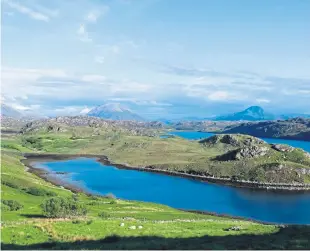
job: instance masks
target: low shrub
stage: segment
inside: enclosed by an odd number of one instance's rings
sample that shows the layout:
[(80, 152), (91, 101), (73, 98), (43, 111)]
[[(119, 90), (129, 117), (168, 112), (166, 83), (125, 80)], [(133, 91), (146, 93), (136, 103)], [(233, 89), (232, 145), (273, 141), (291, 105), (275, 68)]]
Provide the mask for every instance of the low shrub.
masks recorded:
[(57, 194), (55, 192), (46, 190), (42, 188), (32, 187), (25, 189), (26, 193), (36, 196), (57, 196)]
[(102, 218), (108, 218), (112, 216), (108, 213), (106, 212), (105, 212), (101, 212), (97, 215)]
[(87, 210), (85, 206), (79, 203), (78, 202), (68, 198), (58, 197), (53, 197), (44, 201), (41, 205), (41, 207), (45, 216), (51, 218), (69, 217), (82, 216), (87, 214)]
[(115, 199), (116, 199), (116, 196), (114, 194), (110, 193), (109, 193), (105, 195), (106, 198)]
[(23, 208), (23, 205), (18, 202), (14, 200), (2, 200), (2, 203), (8, 207), (4, 207), (10, 211), (15, 211), (19, 210)]
[(73, 193), (72, 198), (74, 201), (78, 201), (79, 199), (79, 198), (78, 194), (74, 194)]
[(20, 151), (20, 149), (17, 145), (13, 144), (2, 144), (1, 147), (3, 148), (15, 150)]
[(40, 150), (44, 147), (43, 146), (41, 138), (37, 138), (32, 136), (28, 137), (23, 137), (22, 140), (22, 145), (26, 147), (36, 148), (36, 149)]
[(1, 180), (1, 182), (2, 184), (12, 188), (19, 188), (17, 184), (16, 186), (16, 184), (9, 181)]
[(92, 200), (98, 200), (101, 199), (97, 196), (91, 195), (88, 197)]
[(1, 204), (1, 211), (3, 212), (7, 211), (11, 211), (9, 206), (5, 205), (6, 204)]
[(97, 201), (92, 201), (88, 203), (87, 204), (87, 205), (91, 206), (95, 206), (103, 204)]

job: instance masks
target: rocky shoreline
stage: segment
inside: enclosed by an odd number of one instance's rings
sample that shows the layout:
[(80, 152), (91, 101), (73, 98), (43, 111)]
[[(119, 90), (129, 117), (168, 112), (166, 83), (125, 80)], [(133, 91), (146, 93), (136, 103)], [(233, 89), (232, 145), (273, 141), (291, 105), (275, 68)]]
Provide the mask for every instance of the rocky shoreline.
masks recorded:
[(99, 162), (105, 165), (112, 165), (118, 168), (123, 169), (151, 172), (173, 176), (182, 177), (196, 180), (205, 181), (213, 183), (227, 185), (236, 187), (243, 188), (258, 190), (265, 190), (277, 192), (310, 192), (310, 184), (298, 184), (276, 183), (265, 183), (243, 180), (233, 180), (230, 178), (225, 178), (209, 176), (203, 176), (171, 171), (158, 169), (151, 167), (136, 167), (130, 166), (126, 164), (122, 164), (116, 163), (112, 161), (106, 156), (102, 155), (80, 154), (45, 154), (31, 153), (27, 153), (23, 155), (26, 159), (21, 160), (23, 164), (29, 168), (29, 171), (37, 175), (46, 180), (55, 184), (76, 192), (85, 192), (82, 188), (76, 187), (70, 184), (71, 185), (66, 184), (58, 178), (52, 175), (45, 170), (33, 167), (33, 162), (48, 161), (67, 160), (81, 157), (90, 158), (95, 158)]

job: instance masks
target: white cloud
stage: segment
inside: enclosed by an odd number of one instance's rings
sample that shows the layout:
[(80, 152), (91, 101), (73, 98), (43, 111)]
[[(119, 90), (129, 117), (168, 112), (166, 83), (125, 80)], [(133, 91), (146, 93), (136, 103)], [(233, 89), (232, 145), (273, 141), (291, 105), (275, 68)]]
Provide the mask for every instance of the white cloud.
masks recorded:
[(105, 58), (102, 56), (96, 56), (95, 58), (95, 62), (99, 64), (103, 64), (105, 62)]
[[(91, 24), (95, 24), (100, 17), (101, 16), (105, 15), (109, 10), (109, 7), (104, 5), (105, 6), (101, 6), (94, 10), (89, 11), (84, 18), (84, 20), (82, 24), (80, 24), (80, 26), (77, 31), (77, 34), (81, 42), (92, 42), (92, 38), (90, 37), (88, 32), (87, 30), (87, 26)], [(102, 58), (101, 60), (97, 61), (98, 62), (102, 62)]]
[(86, 107), (80, 111), (80, 114), (84, 115), (88, 113), (88, 112), (92, 110), (92, 106), (91, 108), (87, 107)]
[[(67, 112), (79, 114), (82, 110), (86, 109), (85, 105), (91, 105), (103, 103), (108, 100), (112, 101), (129, 102), (144, 109), (148, 109), (151, 107), (164, 107), (168, 110), (173, 109), (176, 103), (180, 104), (180, 100), (186, 105), (190, 102), (200, 105), (215, 103), (220, 105), (220, 103), (225, 104), (225, 102), (243, 104), (249, 104), (255, 102), (267, 104), (271, 100), (274, 105), (285, 103), (286, 97), (281, 91), (286, 91), (295, 97), (299, 97), (301, 102), (307, 103), (306, 98), (309, 93), (306, 87), (297, 89), (293, 92), (289, 89), (285, 89), (285, 84), (279, 90), (278, 95), (274, 96), (273, 92), (268, 92), (261, 90), (251, 90), (246, 83), (241, 83), (235, 86), (233, 81), (226, 84), (222, 76), (217, 84), (212, 84), (212, 80), (205, 78), (190, 77), (180, 78), (169, 78), (168, 80), (158, 81), (150, 74), (149, 81), (126, 79), (111, 79), (107, 76), (99, 74), (82, 74), (70, 73), (57, 69), (24, 69), (3, 67), (2, 72), (2, 93), (5, 99), (4, 102), (9, 102), (21, 107), (18, 109), (26, 109), (31, 105), (40, 105), (39, 110), (63, 114)], [(56, 111), (47, 107), (56, 107)], [(69, 107), (66, 111), (65, 107)], [(169, 103), (164, 101), (169, 100)]]
[(13, 16), (15, 14), (12, 12), (4, 12), (5, 15), (9, 16)]
[(82, 78), (83, 81), (92, 82), (101, 82), (107, 80), (107, 78), (105, 76), (101, 75), (84, 75)]
[(110, 51), (115, 54), (119, 54), (120, 52), (120, 47), (117, 45), (112, 45), (111, 47), (110, 45), (109, 51)]
[(159, 102), (155, 100), (147, 100), (131, 98), (110, 98), (107, 100), (111, 101), (128, 102), (133, 103), (137, 105), (146, 106), (171, 106), (173, 105), (169, 103)]
[(45, 14), (28, 7), (16, 2), (14, 2), (10, 0), (3, 0), (4, 4), (5, 3), (13, 9), (21, 13), (26, 15), (31, 18), (36, 20), (48, 22), (50, 19), (50, 17), (49, 16)]
[[(62, 71), (50, 69), (21, 69), (7, 68), (7, 67), (3, 69), (2, 80), (2, 93), (6, 103), (8, 99), (12, 103), (23, 106), (27, 106), (30, 104), (40, 104), (43, 108), (48, 104), (52, 104), (56, 106), (61, 102), (69, 104), (72, 102), (83, 102), (83, 100), (97, 100), (97, 102), (102, 102), (102, 100), (118, 96), (139, 99), (149, 93), (152, 86), (146, 83), (142, 83), (125, 79), (115, 80), (107, 79), (104, 75), (89, 74), (85, 75), (69, 74)], [(62, 110), (55, 110), (56, 114), (62, 112)], [(80, 107), (79, 112), (86, 107)]]
[(139, 43), (138, 45), (135, 41), (131, 40), (127, 40), (123, 42), (122, 43), (122, 44), (127, 45), (135, 49), (139, 47)]
[(303, 90), (298, 90), (298, 93), (305, 94), (310, 94), (310, 90), (301, 89)]
[(230, 99), (231, 95), (227, 92), (223, 91), (218, 91), (214, 92), (208, 95), (208, 99), (210, 100), (217, 101), (222, 100), (226, 100)]
[(89, 12), (86, 17), (85, 19), (86, 21), (91, 23), (95, 23), (100, 15), (100, 13), (98, 12)]
[(103, 5), (105, 6), (100, 6), (100, 8), (95, 9), (88, 12), (86, 15), (84, 19), (87, 23), (96, 23), (100, 16), (104, 16), (109, 10), (110, 9), (109, 6), (107, 6)]
[(68, 115), (84, 115), (81, 113), (81, 109), (82, 110), (86, 109), (81, 106), (66, 106), (64, 107), (59, 107), (55, 109), (54, 108), (54, 112), (59, 116)]
[(262, 103), (270, 103), (270, 100), (269, 99), (259, 98), (255, 100), (257, 101), (255, 102)]
[(15, 68), (3, 67), (1, 73), (2, 87), (7, 86), (11, 86), (15, 84), (21, 84), (26, 83), (30, 81), (34, 81), (40, 78), (41, 77), (66, 77), (67, 75), (63, 70), (57, 69), (41, 69)]
[(23, 105), (11, 103), (10, 106), (17, 110), (22, 111), (32, 110), (33, 109), (40, 108), (40, 106), (38, 105), (25, 106)]
[(85, 24), (80, 24), (80, 25), (77, 31), (77, 34), (80, 40), (80, 41), (85, 42), (92, 42), (92, 40), (89, 36), (88, 31), (87, 32)]

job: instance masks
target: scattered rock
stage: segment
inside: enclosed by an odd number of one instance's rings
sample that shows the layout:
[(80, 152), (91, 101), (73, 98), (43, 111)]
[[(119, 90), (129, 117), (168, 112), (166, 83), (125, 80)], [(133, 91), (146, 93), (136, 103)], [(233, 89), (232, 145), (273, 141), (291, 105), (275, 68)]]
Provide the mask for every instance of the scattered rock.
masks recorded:
[(120, 226), (123, 227), (125, 226), (125, 223), (121, 223)]
[(130, 226), (129, 229), (135, 230), (136, 228), (136, 226)]
[(142, 229), (144, 227), (142, 226), (138, 226), (138, 229)]
[(225, 229), (225, 231), (240, 231), (241, 229), (242, 228), (238, 226), (235, 226)]
[(272, 148), (278, 151), (283, 152), (290, 152), (294, 150), (296, 148), (287, 145), (279, 144), (272, 144)]

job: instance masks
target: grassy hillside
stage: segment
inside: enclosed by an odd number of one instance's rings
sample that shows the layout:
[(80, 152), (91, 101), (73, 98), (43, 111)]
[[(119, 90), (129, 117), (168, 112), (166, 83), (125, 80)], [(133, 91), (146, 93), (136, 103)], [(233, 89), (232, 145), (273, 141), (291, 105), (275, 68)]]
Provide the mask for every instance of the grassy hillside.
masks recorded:
[(190, 141), (177, 137), (163, 139), (155, 136), (141, 136), (122, 131), (105, 129), (99, 129), (93, 135), (93, 129), (88, 127), (69, 127), (63, 132), (48, 132), (41, 130), (14, 137), (7, 138), (2, 141), (2, 147), (25, 152), (33, 151), (38, 152), (84, 154), (101, 154), (107, 156), (116, 163), (142, 167), (147, 166), (164, 170), (183, 172), (191, 174), (208, 175), (213, 175), (217, 177), (233, 177), (239, 179), (265, 182), (306, 183), (310, 182), (310, 157), (303, 150), (291, 148), (287, 150), (275, 149), (270, 145), (253, 137), (245, 135), (218, 135), (206, 140), (198, 141)]
[[(1, 243), (3, 249), (151, 249), (268, 249), (272, 248), (279, 249), (287, 249), (310, 248), (309, 237), (310, 231), (308, 227), (287, 227), (283, 228), (271, 225), (266, 225), (220, 217), (202, 215), (179, 211), (166, 206), (149, 203), (119, 200), (112, 197), (105, 198), (80, 194), (75, 195), (70, 191), (55, 186), (42, 180), (36, 176), (26, 171), (24, 166), (19, 161), (21, 157), (19, 150), (2, 150), (1, 175), (2, 179), (1, 190), (2, 203), (1, 224), (1, 232), (2, 236)], [(46, 199), (55, 196), (71, 199), (72, 197), (87, 208), (88, 212), (85, 216), (70, 218), (45, 218), (39, 205)], [(5, 200), (14, 200), (23, 207), (16, 211), (9, 211), (8, 207), (3, 204)], [(28, 192), (34, 188), (40, 189), (43, 195), (34, 195)], [(233, 227), (238, 227), (240, 231), (226, 231)], [(131, 229), (134, 225), (137, 229)]]

